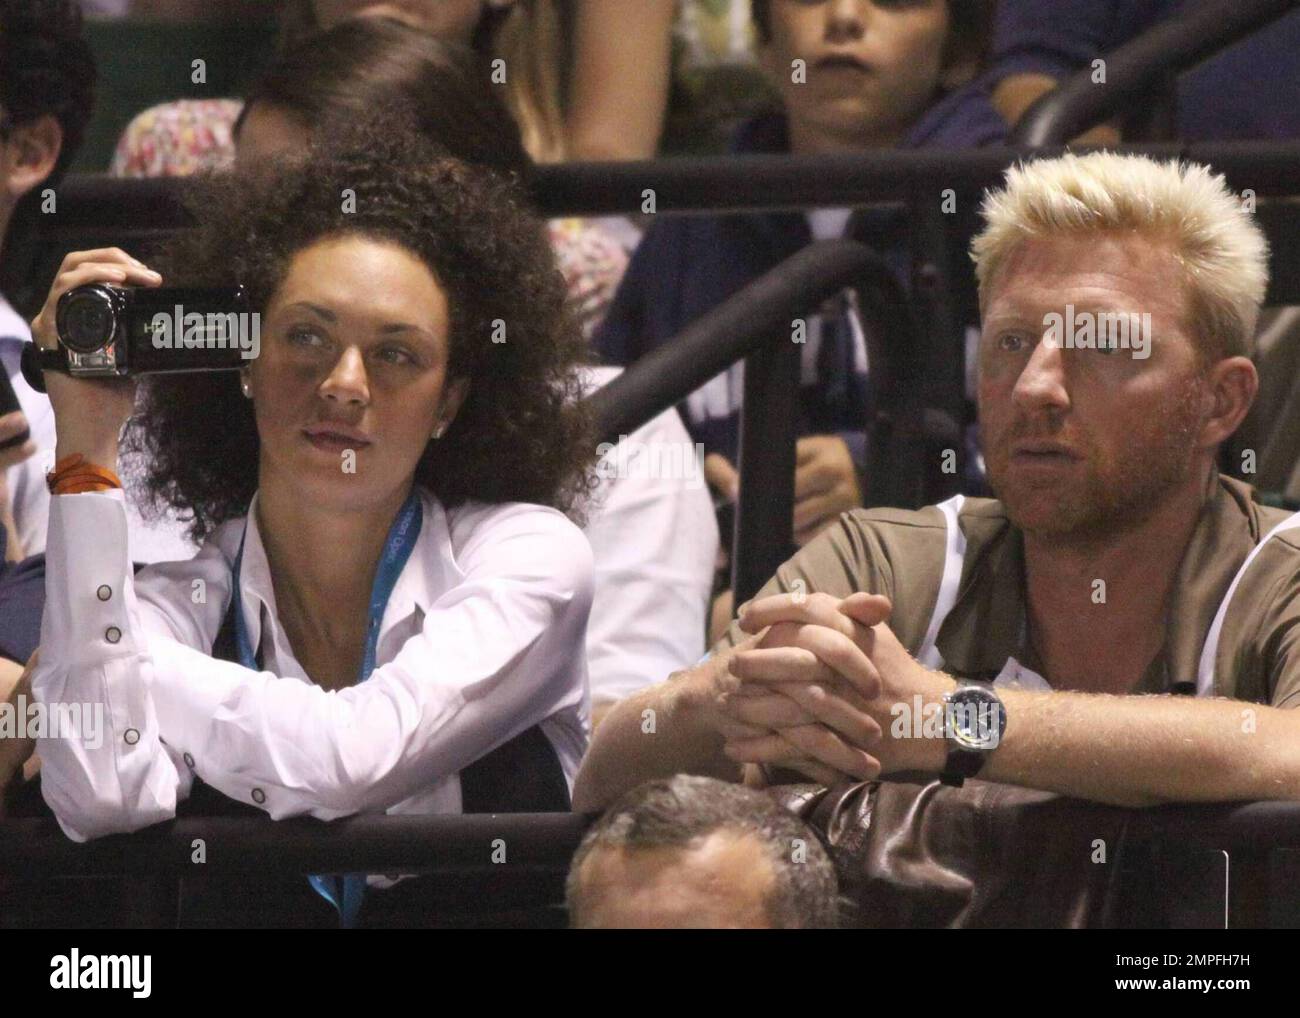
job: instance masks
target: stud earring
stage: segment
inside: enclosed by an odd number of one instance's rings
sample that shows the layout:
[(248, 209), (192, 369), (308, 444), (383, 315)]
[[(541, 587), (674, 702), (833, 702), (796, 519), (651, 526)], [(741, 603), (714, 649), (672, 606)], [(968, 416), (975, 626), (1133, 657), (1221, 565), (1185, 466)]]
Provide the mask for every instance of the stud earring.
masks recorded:
[(252, 398), (251, 385), (249, 379), (246, 377), (241, 375), (241, 389), (244, 397), (250, 399)]

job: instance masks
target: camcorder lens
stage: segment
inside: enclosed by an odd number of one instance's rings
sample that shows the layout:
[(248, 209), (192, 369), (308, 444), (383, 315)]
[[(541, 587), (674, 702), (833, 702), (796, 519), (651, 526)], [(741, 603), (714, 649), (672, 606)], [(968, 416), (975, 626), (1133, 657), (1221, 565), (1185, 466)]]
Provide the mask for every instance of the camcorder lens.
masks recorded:
[(98, 352), (111, 342), (115, 329), (115, 316), (110, 297), (97, 289), (71, 293), (58, 315), (58, 329), (61, 342), (76, 353), (88, 354)]

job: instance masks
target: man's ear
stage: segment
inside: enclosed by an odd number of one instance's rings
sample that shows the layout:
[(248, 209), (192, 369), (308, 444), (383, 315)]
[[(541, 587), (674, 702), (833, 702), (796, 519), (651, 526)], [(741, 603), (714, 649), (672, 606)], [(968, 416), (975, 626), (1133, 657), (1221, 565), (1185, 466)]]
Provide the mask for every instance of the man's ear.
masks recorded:
[(1201, 427), (1201, 445), (1208, 447), (1216, 447), (1236, 432), (1253, 404), (1259, 389), (1259, 378), (1253, 362), (1245, 356), (1233, 356), (1221, 360), (1212, 366), (1208, 374), (1208, 393), (1212, 401), (1210, 414)]
[(48, 114), (10, 128), (9, 136), (0, 150), (0, 184), (9, 199), (15, 204), (29, 192), (49, 178), (58, 162), (63, 142), (63, 130), (57, 119)]

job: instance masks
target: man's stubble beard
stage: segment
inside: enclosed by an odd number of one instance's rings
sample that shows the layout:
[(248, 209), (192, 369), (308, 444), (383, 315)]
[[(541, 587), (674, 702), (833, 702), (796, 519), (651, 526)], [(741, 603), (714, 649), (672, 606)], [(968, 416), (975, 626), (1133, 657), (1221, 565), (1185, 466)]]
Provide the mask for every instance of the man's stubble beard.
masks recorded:
[[(1195, 465), (1195, 435), (1203, 422), (1197, 407), (1203, 379), (1194, 376), (1187, 381), (1180, 396), (1169, 405), (1154, 433), (1160, 440), (1145, 444), (1125, 442), (1106, 476), (1098, 474), (1095, 458), (1089, 455), (1085, 461), (1087, 473), (1080, 484), (1060, 489), (1054, 508), (1046, 514), (1034, 513), (1032, 520), (1024, 512), (1024, 500), (1035, 497), (1028, 491), (1023, 494), (1008, 484), (1002, 465), (995, 470), (991, 459), (989, 483), (1003, 504), (1012, 523), (1025, 534), (1071, 545), (1103, 543), (1145, 522), (1180, 488), (1186, 485)], [(1023, 437), (1013, 428), (1013, 440)]]

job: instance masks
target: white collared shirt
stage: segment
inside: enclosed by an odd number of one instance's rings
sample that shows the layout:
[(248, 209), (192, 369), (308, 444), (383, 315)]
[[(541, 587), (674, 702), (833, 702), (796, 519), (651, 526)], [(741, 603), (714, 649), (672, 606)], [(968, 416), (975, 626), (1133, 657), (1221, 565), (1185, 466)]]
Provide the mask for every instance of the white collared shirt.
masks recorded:
[(100, 704), (105, 720), (101, 739), (40, 738), (43, 793), (68, 837), (78, 841), (143, 827), (172, 817), (197, 775), (228, 797), (258, 806), (275, 819), (302, 814), (329, 819), (361, 812), (418, 813), (458, 812), (462, 806), (458, 771), (539, 722), (555, 749), (570, 788), (587, 741), (589, 708), (583, 643), (592, 596), (592, 556), (585, 535), (557, 510), (522, 503), (467, 504), (447, 512), (434, 496), (420, 488), (424, 519), (416, 545), (394, 588), (381, 623), (375, 670), (365, 683), (329, 692), (309, 682), (277, 619), (273, 588), (252, 508), (241, 570), (241, 601), (251, 645), (263, 647), (262, 673), (209, 656), (231, 597), (231, 577), (245, 520), (230, 521), (215, 531), (192, 561), (154, 564), (133, 578), (127, 551), (127, 522), (121, 491), (56, 496), (51, 501), (42, 643), (32, 694), (46, 704), (81, 704), (84, 717)]
[[(719, 533), (712, 499), (703, 476), (702, 448), (697, 450), (675, 407), (668, 409), (629, 435), (604, 458), (606, 477), (596, 491), (585, 532), (591, 544), (595, 566), (595, 591), (587, 638), (589, 677), (593, 705), (611, 704), (694, 664), (704, 651)], [(622, 368), (586, 368), (585, 383), (588, 395), (612, 381)]]

